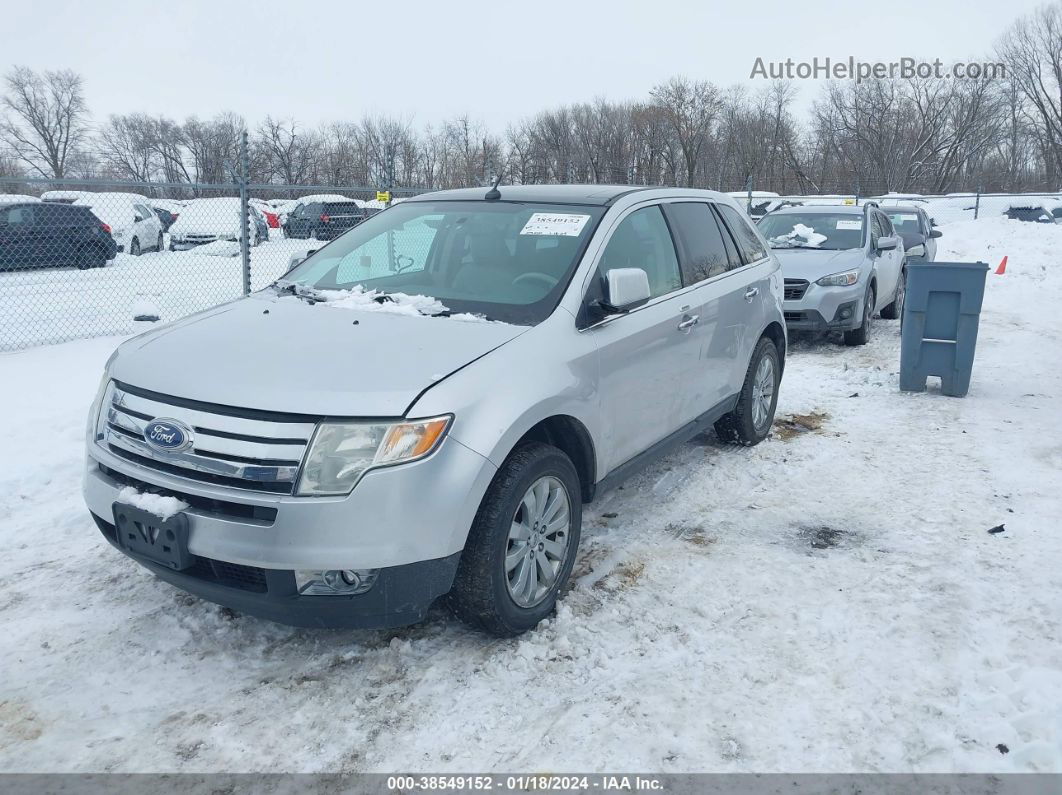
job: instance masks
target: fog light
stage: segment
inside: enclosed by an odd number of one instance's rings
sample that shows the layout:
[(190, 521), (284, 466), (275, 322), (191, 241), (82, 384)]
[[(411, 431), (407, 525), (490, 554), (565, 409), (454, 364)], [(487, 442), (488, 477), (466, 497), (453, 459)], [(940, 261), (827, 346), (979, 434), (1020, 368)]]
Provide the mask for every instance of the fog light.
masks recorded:
[(340, 595), (347, 596), (363, 594), (372, 588), (377, 578), (379, 569), (363, 569), (361, 570), (295, 570), (295, 576), (298, 593), (306, 595)]
[(840, 319), (844, 320), (849, 319), (852, 315), (852, 309), (847, 307), (840, 310), (839, 315)]

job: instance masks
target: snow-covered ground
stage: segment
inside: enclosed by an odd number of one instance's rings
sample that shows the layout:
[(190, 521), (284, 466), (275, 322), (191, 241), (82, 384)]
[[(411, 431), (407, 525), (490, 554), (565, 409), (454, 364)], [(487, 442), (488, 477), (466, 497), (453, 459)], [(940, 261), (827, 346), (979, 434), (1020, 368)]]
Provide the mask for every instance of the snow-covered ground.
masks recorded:
[(749, 450), (701, 438), (588, 508), (574, 584), (555, 617), (519, 640), (496, 640), (469, 631), (438, 609), (423, 625), (387, 632), (298, 630), (270, 624), (192, 598), (155, 579), (107, 545), (88, 518), (79, 494), (85, 412), (116, 338), (98, 338), (0, 356), (0, 627), (0, 771), (363, 771), (367, 770), (500, 771), (1062, 771), (1062, 404), (1061, 229), (995, 219), (946, 225), (940, 259), (1010, 259), (1006, 276), (989, 275), (972, 388), (965, 399), (898, 392), (898, 322), (879, 321), (869, 346), (851, 350), (821, 339), (793, 341), (773, 438)]
[[(165, 322), (241, 296), (243, 280), (238, 244), (223, 241), (187, 251), (144, 252), (140, 257), (120, 253), (103, 269), (77, 270), (74, 266), (0, 272), (0, 351), (99, 335), (130, 333), (135, 329), (133, 318), (143, 306), (152, 307)], [(261, 289), (289, 269), (291, 255), (323, 244), (305, 240), (284, 239), (279, 229), (273, 229), (270, 240), (251, 249), (251, 289)]]

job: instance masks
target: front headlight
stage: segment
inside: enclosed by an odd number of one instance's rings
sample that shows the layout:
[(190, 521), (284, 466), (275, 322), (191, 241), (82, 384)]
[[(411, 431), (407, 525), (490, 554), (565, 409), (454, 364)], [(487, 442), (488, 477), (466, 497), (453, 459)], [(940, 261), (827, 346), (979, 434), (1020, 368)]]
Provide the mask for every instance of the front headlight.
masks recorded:
[(817, 280), (816, 284), (822, 286), (849, 286), (857, 283), (859, 276), (859, 270), (856, 269), (825, 276)]
[(425, 457), (435, 450), (443, 438), (453, 417), (446, 416), (396, 423), (321, 423), (314, 434), (301, 474), (297, 491), (298, 496), (344, 495), (349, 493), (363, 474), (371, 468), (409, 462)]
[(96, 440), (97, 429), (105, 395), (107, 393), (110, 382), (109, 367), (110, 362), (114, 357), (112, 353), (112, 357), (108, 361), (103, 373), (95, 396), (89, 410), (86, 431), (86, 439), (90, 444)]

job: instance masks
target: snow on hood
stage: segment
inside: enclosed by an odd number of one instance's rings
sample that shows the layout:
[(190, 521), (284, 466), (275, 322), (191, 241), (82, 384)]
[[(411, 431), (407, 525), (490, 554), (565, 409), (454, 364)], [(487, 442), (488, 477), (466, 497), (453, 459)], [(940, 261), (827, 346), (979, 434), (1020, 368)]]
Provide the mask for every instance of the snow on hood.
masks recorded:
[(786, 243), (793, 247), (817, 247), (827, 240), (827, 236), (817, 232), (811, 227), (799, 223), (794, 225), (792, 231), (786, 234), (771, 238), (768, 242), (773, 245), (775, 244)]
[[(240, 200), (235, 198), (196, 199), (182, 209), (169, 231), (171, 236), (178, 237), (191, 234), (200, 235), (214, 235), (221, 237), (239, 238), (240, 232)], [(248, 220), (249, 231), (254, 229), (253, 221)]]
[(450, 309), (436, 298), (420, 295), (411, 295), (403, 293), (385, 293), (374, 290), (366, 290), (359, 285), (349, 290), (299, 290), (330, 307), (417, 317), (446, 315), (449, 320), (463, 322), (492, 322), (481, 316), (468, 313), (450, 314)]
[(330, 416), (394, 417), (403, 415), (420, 393), (438, 381), (527, 331), (529, 327), (503, 323), (465, 322), (375, 310), (348, 312), (291, 297), (262, 292), (178, 321), (134, 338), (121, 346), (110, 371), (113, 379), (165, 394), (231, 406)]

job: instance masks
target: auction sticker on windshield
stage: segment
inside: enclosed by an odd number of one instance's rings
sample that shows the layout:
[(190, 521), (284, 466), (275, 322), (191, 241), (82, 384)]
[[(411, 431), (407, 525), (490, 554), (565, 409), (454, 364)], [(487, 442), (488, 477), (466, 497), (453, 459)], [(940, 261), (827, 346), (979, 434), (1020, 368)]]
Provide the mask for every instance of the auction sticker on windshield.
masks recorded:
[(590, 216), (585, 214), (549, 213), (533, 213), (519, 234), (521, 235), (579, 236)]
[(841, 219), (836, 221), (836, 229), (841, 230), (859, 230), (862, 226), (862, 219)]

